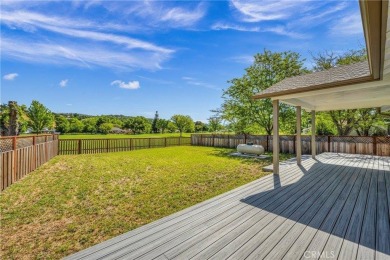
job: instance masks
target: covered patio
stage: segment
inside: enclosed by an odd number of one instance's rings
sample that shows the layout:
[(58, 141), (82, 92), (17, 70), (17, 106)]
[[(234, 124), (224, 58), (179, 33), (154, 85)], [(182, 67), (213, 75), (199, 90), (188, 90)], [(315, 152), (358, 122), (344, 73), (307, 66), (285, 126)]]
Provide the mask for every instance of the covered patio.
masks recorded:
[(304, 160), (301, 166), (294, 165), (286, 167), (282, 166), (279, 175), (270, 175), (224, 194), (157, 221), (134, 230), (97, 245), (70, 256), (65, 259), (246, 259), (315, 259), (327, 257), (333, 259), (390, 259), (390, 229), (389, 225), (390, 203), (390, 158), (366, 155), (324, 153), (313, 159)]

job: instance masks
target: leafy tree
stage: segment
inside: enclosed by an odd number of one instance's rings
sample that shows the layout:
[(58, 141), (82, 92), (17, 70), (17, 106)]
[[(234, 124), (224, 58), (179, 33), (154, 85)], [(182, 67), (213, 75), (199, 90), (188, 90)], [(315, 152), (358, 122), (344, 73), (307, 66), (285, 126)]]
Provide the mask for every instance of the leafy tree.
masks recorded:
[(72, 118), (69, 120), (70, 128), (70, 132), (77, 133), (83, 132), (84, 128), (84, 126), (83, 122), (76, 118)]
[[(0, 131), (2, 135), (9, 135), (10, 114), (9, 105), (7, 104), (0, 104)], [(27, 131), (28, 125), (27, 107), (24, 105), (19, 105), (15, 104), (16, 106), (18, 116), (17, 117), (18, 133), (23, 133)]]
[(70, 125), (69, 120), (65, 117), (61, 115), (56, 118), (56, 131), (58, 131), (62, 133), (68, 133), (70, 130)]
[(316, 115), (316, 134), (319, 135), (334, 135), (336, 132), (334, 125), (331, 118), (330, 117), (329, 113), (323, 112), (317, 112)]
[(195, 124), (195, 132), (207, 132), (208, 130), (208, 126), (204, 123), (200, 121), (196, 121)]
[(356, 124), (355, 127), (356, 131), (359, 136), (367, 136), (371, 135), (374, 130), (375, 132), (375, 127), (382, 122), (383, 122), (383, 120), (377, 109), (373, 108), (371, 109), (358, 109), (357, 111), (357, 115), (359, 119)]
[(209, 129), (211, 132), (215, 132), (222, 129), (222, 127), (223, 127), (221, 123), (222, 121), (220, 117), (210, 117), (208, 120), (208, 125)]
[(100, 133), (104, 134), (108, 134), (109, 132), (114, 126), (112, 123), (102, 123), (99, 127), (99, 129), (98, 127)]
[(83, 132), (88, 133), (96, 133), (97, 131), (96, 122), (97, 124), (97, 119), (92, 117), (90, 118), (86, 118), (82, 120), (82, 122), (84, 125), (84, 127)]
[(190, 132), (194, 131), (194, 123), (191, 117), (190, 116), (182, 115), (173, 115), (171, 119), (171, 120), (179, 131), (181, 137), (183, 132)]
[(138, 116), (128, 120), (125, 124), (125, 127), (131, 130), (134, 134), (149, 133), (151, 129), (151, 125), (148, 119), (142, 116)]
[(158, 119), (157, 124), (156, 122), (157, 132), (161, 131), (162, 135), (168, 127), (170, 121), (165, 119)]
[(30, 120), (28, 125), (32, 128), (35, 133), (41, 133), (45, 127), (49, 128), (52, 127), (54, 120), (53, 113), (52, 115), (51, 111), (42, 104), (35, 100), (33, 100), (30, 106), (27, 111), (27, 114)]
[(167, 129), (169, 133), (175, 133), (177, 130), (177, 128), (175, 124), (171, 121), (169, 121)]
[[(347, 65), (363, 61), (367, 59), (366, 51), (364, 48), (359, 50), (351, 50), (345, 53), (336, 56), (333, 52), (327, 52), (319, 53), (315, 56), (312, 55), (315, 63), (314, 70), (316, 71), (320, 71), (339, 66), (343, 65)], [(338, 135), (349, 135), (353, 129), (357, 126), (362, 119), (359, 115), (359, 110), (364, 114), (370, 113), (372, 109), (368, 108), (366, 112), (362, 112), (365, 110), (349, 109), (348, 110), (330, 111), (328, 112), (336, 128)]]
[[(244, 71), (247, 72), (240, 78), (236, 78), (229, 81), (231, 86), (223, 92), (223, 96), (224, 102), (220, 111), (223, 118), (232, 123), (236, 132), (244, 133), (248, 133), (253, 126), (260, 126), (267, 134), (271, 134), (273, 129), (272, 114), (273, 109), (271, 99), (254, 100), (252, 96), (264, 90), (285, 78), (295, 76), (307, 72), (303, 67), (303, 60), (298, 53), (292, 52), (272, 52), (264, 49), (264, 53), (254, 55), (254, 63)], [(283, 112), (293, 109), (284, 104), (280, 104), (281, 109), (280, 114), (283, 119)]]
[(159, 120), (159, 116), (158, 111), (156, 111), (155, 116), (152, 123), (152, 131), (153, 133), (157, 133), (159, 132), (159, 128), (158, 128), (157, 124)]

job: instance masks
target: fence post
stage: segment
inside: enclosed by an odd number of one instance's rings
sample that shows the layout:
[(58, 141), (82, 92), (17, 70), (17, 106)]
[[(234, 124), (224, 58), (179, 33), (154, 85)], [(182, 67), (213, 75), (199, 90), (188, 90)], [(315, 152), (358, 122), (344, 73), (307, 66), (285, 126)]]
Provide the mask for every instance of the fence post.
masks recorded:
[(17, 171), (17, 138), (15, 135), (13, 138), (13, 154), (14, 152), (13, 161), (14, 159), (13, 166), (13, 173), (11, 181), (11, 183), (14, 183), (16, 181)]
[(215, 143), (215, 137), (213, 133), (212, 135), (212, 147), (214, 147)]
[(133, 143), (132, 145), (133, 138), (130, 138), (130, 152), (133, 148)]
[(167, 147), (167, 138), (164, 138), (164, 147)]
[(247, 137), (245, 133), (244, 134), (244, 144), (248, 143), (247, 142)]
[(331, 152), (331, 136), (328, 135), (328, 152)]
[(148, 143), (148, 148), (151, 148), (151, 138), (149, 138)]
[(80, 138), (78, 141), (78, 154), (82, 154), (82, 141)]
[(32, 159), (33, 157), (32, 169), (35, 170), (36, 166), (36, 138), (37, 137), (33, 136), (33, 143), (32, 152), (33, 154)]
[(376, 155), (377, 155), (377, 137), (375, 136), (373, 136), (373, 154)]
[(181, 146), (181, 135), (179, 138), (179, 146)]
[(230, 147), (230, 138), (228, 133), (227, 137), (227, 141), (228, 145), (227, 145), (229, 149)]
[(107, 139), (106, 142), (106, 151), (108, 154), (109, 150), (109, 139)]

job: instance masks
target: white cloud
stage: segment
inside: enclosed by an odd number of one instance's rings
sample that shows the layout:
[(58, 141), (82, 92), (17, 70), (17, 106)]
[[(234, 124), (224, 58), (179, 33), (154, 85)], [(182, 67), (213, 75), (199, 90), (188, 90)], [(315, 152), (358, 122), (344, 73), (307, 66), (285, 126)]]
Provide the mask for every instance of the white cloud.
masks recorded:
[(248, 32), (260, 32), (260, 28), (258, 27), (252, 27), (239, 25), (223, 23), (219, 22), (211, 26), (211, 29), (214, 30), (232, 30)]
[(18, 78), (18, 73), (9, 73), (11, 74), (7, 74), (2, 77), (4, 78), (2, 79), (11, 81), (14, 80), (17, 76)]
[(178, 1), (183, 6), (174, 6), (168, 1), (136, 1), (132, 2), (132, 5), (125, 6), (119, 2), (108, 1), (103, 3), (103, 6), (112, 12), (118, 13), (127, 17), (131, 16), (144, 19), (143, 24), (144, 28), (148, 26), (155, 28), (155, 27), (172, 28), (180, 28), (182, 27), (187, 28), (193, 26), (205, 16), (207, 10), (205, 2), (196, 4), (184, 1)]
[(196, 86), (201, 87), (209, 88), (212, 89), (216, 90), (220, 90), (222, 89), (212, 84), (201, 81), (195, 78), (190, 77), (186, 76), (185, 76), (181, 78), (185, 81), (186, 81), (187, 84)]
[(355, 13), (353, 14), (347, 15), (340, 20), (333, 24), (330, 28), (330, 33), (336, 35), (351, 35), (362, 34), (363, 32), (362, 22), (361, 18), (360, 13)]
[(246, 22), (256, 22), (274, 20), (284, 20), (297, 13), (297, 9), (300, 13), (307, 8), (307, 0), (295, 0), (297, 1), (285, 0), (276, 1), (274, 0), (265, 0), (261, 1), (255, 0), (231, 0), (231, 6), (237, 10), (240, 14), (242, 20)]
[(130, 81), (127, 83), (123, 81), (119, 80), (116, 80), (110, 83), (112, 84), (110, 85), (119, 86), (120, 88), (133, 90), (135, 89), (139, 89), (140, 88), (140, 84), (139, 81)]
[(254, 61), (254, 56), (252, 55), (240, 55), (242, 56), (237, 56), (229, 58), (229, 60), (231, 60), (237, 63), (248, 65), (251, 65)]
[(66, 42), (62, 43), (49, 43), (45, 41), (33, 41), (27, 42), (23, 39), (2, 37), (1, 45), (2, 51), (2, 55), (11, 58), (34, 63), (59, 64), (64, 65), (74, 65), (89, 68), (94, 65), (104, 67), (118, 69), (145, 69), (152, 70), (161, 69), (160, 64), (171, 56), (164, 53), (149, 52), (140, 50), (128, 51), (110, 47), (102, 46), (94, 44), (84, 45)]
[(68, 79), (63, 79), (65, 80), (61, 80), (59, 84), (60, 87), (66, 87), (68, 82)]

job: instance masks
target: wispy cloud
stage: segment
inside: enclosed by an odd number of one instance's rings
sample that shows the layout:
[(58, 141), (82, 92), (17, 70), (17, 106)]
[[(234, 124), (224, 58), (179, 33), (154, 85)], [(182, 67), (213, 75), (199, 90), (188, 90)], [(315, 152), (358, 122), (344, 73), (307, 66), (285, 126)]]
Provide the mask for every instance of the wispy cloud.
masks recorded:
[(361, 17), (359, 13), (354, 13), (344, 17), (340, 20), (333, 24), (330, 28), (330, 34), (339, 35), (346, 35), (350, 36), (351, 35), (362, 34), (363, 30)]
[(138, 18), (143, 18), (143, 27), (160, 28), (188, 28), (195, 25), (204, 17), (207, 12), (207, 4), (203, 2), (199, 3), (196, 3), (184, 1), (175, 2), (167, 1), (132, 1), (131, 5), (124, 6), (121, 2), (109, 1), (103, 1), (99, 3), (111, 12), (127, 17)]
[(299, 10), (301, 12), (307, 8), (307, 0), (299, 0), (295, 1), (287, 0), (276, 1), (272, 0), (265, 0), (261, 1), (255, 0), (231, 0), (231, 6), (240, 13), (240, 20), (247, 22), (256, 22), (274, 20), (283, 20), (287, 19), (294, 14)]
[(248, 65), (252, 64), (254, 62), (254, 58), (253, 55), (243, 55), (239, 56), (235, 56), (228, 59), (231, 60), (237, 63)]
[(192, 77), (184, 76), (182, 78), (187, 84), (200, 87), (203, 87), (216, 90), (220, 90), (222, 89), (212, 84), (204, 82)]
[(2, 79), (11, 81), (14, 80), (17, 76), (18, 78), (18, 73), (9, 73), (11, 74), (7, 74), (2, 77), (4, 78)]
[(140, 84), (139, 81), (130, 81), (127, 83), (123, 81), (119, 80), (116, 80), (110, 83), (112, 84), (110, 85), (117, 86), (120, 88), (132, 90), (138, 89), (140, 88)]
[(145, 69), (152, 70), (161, 69), (160, 64), (169, 58), (169, 55), (152, 52), (138, 51), (128, 51), (95, 44), (84, 45), (66, 42), (62, 43), (55, 43), (39, 41), (26, 42), (23, 38), (12, 38), (2, 37), (1, 46), (3, 56), (33, 63), (45, 63), (50, 64), (73, 65), (90, 68), (92, 66), (99, 66), (114, 69)]
[[(49, 63), (77, 65), (85, 67), (98, 66), (127, 69), (145, 69), (152, 70), (161, 69), (161, 64), (172, 57), (175, 50), (159, 46), (151, 42), (113, 33), (112, 28), (118, 25), (109, 23), (101, 25), (91, 20), (46, 15), (39, 13), (22, 10), (15, 11), (11, 10), (1, 10), (1, 23), (7, 25), (12, 30), (3, 35), (1, 43), (2, 51), (2, 55), (16, 59), (37, 63)], [(10, 37), (17, 30), (25, 32), (16, 36)], [(47, 38), (47, 32), (54, 33), (54, 36)]]
[(59, 86), (63, 88), (67, 86), (68, 82), (68, 79), (63, 79), (65, 80), (61, 80), (59, 84)]
[(259, 27), (247, 26), (239, 25), (235, 24), (231, 24), (219, 22), (214, 24), (211, 27), (212, 30), (231, 30), (247, 32), (260, 32), (260, 28)]

